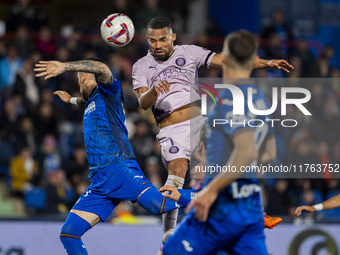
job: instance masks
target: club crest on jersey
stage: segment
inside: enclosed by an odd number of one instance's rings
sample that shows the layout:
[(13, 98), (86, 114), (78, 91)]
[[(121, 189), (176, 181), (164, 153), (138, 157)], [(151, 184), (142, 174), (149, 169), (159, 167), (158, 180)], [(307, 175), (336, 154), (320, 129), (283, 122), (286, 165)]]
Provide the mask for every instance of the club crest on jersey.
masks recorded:
[(176, 146), (174, 145), (170, 147), (169, 150), (170, 153), (174, 154), (179, 152), (179, 148)]
[(181, 58), (177, 58), (175, 62), (176, 64), (176, 65), (180, 66), (184, 66), (186, 64), (186, 60), (184, 58), (180, 57)]

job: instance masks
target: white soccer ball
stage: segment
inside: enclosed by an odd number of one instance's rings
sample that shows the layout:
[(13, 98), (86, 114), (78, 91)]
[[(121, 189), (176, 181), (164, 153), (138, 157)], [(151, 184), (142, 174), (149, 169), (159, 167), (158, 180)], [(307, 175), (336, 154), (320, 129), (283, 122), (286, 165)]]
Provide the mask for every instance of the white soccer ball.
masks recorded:
[(115, 13), (110, 15), (104, 19), (101, 25), (101, 35), (104, 41), (109, 45), (113, 47), (122, 47), (128, 44), (132, 39), (134, 35), (135, 31), (134, 25), (131, 19), (127, 15), (120, 13)]

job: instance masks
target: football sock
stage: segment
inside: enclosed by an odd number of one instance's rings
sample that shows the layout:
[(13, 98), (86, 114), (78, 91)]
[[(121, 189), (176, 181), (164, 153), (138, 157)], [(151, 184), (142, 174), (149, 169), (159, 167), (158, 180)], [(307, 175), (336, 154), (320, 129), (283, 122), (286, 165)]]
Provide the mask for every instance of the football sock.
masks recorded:
[(91, 228), (91, 224), (76, 214), (71, 212), (70, 212), (61, 230), (60, 239), (63, 244), (65, 249), (66, 249), (68, 255), (88, 255), (88, 253), (81, 239), (81, 237), (85, 232)]
[[(169, 235), (169, 234), (173, 233), (175, 227), (177, 222), (178, 213), (178, 209), (167, 213), (162, 215), (163, 231), (163, 240), (161, 241), (165, 242)], [(167, 181), (166, 181), (165, 185), (173, 186), (174, 187), (181, 190), (184, 184), (184, 178), (179, 177), (174, 175), (168, 175)]]

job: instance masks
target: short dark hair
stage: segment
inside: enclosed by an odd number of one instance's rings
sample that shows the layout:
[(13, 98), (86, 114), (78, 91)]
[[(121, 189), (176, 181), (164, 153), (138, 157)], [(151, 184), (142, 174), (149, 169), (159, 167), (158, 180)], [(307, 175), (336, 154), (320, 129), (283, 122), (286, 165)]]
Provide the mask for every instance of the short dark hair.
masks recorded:
[(156, 17), (152, 19), (151, 19), (147, 26), (147, 29), (161, 29), (166, 27), (170, 30), (171, 29), (172, 31), (172, 24), (169, 18), (163, 17)]
[(105, 64), (105, 62), (101, 59), (97, 57), (90, 57), (85, 60), (97, 61)]
[(249, 61), (253, 60), (253, 59), (256, 55), (257, 50), (258, 48), (258, 44), (254, 36), (249, 32), (245, 30), (238, 30), (240, 31), (233, 32), (227, 36), (225, 41), (224, 48), (224, 53), (227, 53), (228, 57), (229, 58), (237, 63), (238, 65), (243, 66), (247, 65)]

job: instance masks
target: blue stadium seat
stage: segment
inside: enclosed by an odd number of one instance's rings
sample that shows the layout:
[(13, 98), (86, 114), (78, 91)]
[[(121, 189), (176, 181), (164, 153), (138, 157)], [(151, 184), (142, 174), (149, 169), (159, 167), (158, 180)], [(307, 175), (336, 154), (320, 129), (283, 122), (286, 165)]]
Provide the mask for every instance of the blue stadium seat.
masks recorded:
[(44, 189), (38, 187), (34, 187), (33, 189), (25, 193), (25, 201), (26, 209), (35, 211), (40, 212), (45, 210), (46, 204), (45, 200), (46, 198), (46, 194)]

